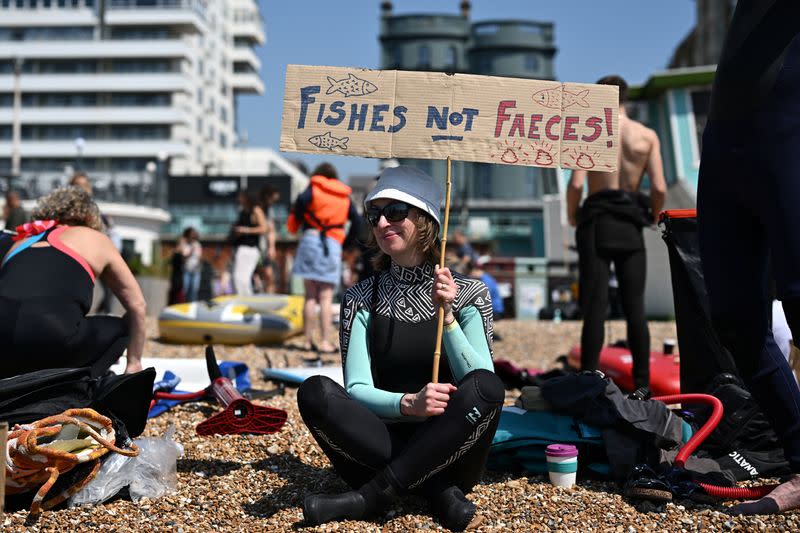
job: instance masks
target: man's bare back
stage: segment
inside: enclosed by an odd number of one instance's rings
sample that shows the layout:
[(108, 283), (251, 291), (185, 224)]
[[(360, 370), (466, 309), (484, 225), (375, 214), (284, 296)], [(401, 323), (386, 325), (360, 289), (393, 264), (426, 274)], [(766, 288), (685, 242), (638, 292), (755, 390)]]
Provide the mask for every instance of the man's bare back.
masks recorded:
[(611, 172), (588, 172), (588, 191), (590, 195), (605, 189), (620, 189), (633, 192), (639, 189), (644, 174), (653, 149), (658, 149), (658, 138), (654, 131), (640, 123), (629, 118), (624, 115), (620, 115), (620, 137), (621, 147), (619, 154), (617, 171)]
[(575, 226), (578, 207), (583, 192), (584, 184), (588, 180), (588, 194), (591, 195), (604, 190), (623, 190), (633, 192), (639, 190), (645, 172), (650, 177), (650, 194), (652, 211), (656, 217), (663, 206), (666, 188), (658, 136), (653, 130), (634, 120), (630, 119), (621, 106), (620, 111), (620, 139), (621, 147), (619, 152), (618, 169), (612, 172), (602, 172), (579, 170), (573, 170), (567, 193), (567, 203), (568, 217), (571, 224)]

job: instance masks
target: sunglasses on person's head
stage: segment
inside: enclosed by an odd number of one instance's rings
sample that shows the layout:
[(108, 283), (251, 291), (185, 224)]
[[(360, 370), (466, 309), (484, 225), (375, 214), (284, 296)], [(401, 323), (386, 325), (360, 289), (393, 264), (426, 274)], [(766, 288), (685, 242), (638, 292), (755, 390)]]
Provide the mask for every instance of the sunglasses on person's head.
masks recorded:
[(385, 216), (388, 222), (399, 222), (407, 218), (410, 210), (412, 206), (406, 202), (396, 201), (388, 204), (380, 208), (376, 206), (371, 206), (366, 209), (366, 216), (369, 223), (374, 227), (378, 225), (381, 216)]

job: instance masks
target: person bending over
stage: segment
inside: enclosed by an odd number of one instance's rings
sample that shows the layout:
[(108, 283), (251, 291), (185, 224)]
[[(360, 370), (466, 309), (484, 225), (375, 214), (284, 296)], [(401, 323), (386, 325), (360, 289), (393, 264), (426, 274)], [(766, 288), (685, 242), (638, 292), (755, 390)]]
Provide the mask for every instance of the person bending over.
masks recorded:
[[(458, 275), (454, 277), (447, 268), (439, 268), (439, 210), (443, 194), (433, 178), (412, 167), (386, 168), (365, 201), (367, 219), (372, 228), (371, 243), (375, 250), (376, 273), (347, 290), (343, 298), (340, 335), (345, 387), (321, 375), (306, 380), (298, 391), (298, 404), (303, 420), (337, 472), (354, 490), (338, 495), (311, 495), (304, 501), (304, 517), (310, 525), (340, 519), (374, 518), (404, 492), (414, 492), (428, 498), (440, 523), (453, 530), (463, 530), (473, 518), (477, 508), (464, 496), (479, 481), (497, 424), (504, 397), (503, 384), (492, 370), (492, 310), (490, 294), (482, 282)], [(444, 307), (445, 315), (439, 383), (430, 383), (439, 305)]]
[[(45, 368), (91, 367), (93, 376), (102, 375), (127, 350), (126, 372), (141, 371), (141, 359), (145, 336), (145, 301), (138, 283), (110, 239), (103, 234), (99, 210), (86, 191), (77, 187), (58, 188), (40, 200), (32, 215), (32, 221), (22, 226), (12, 246), (0, 251), (0, 343), (4, 347), (0, 352), (0, 379)], [(125, 318), (109, 316), (86, 316), (91, 306), (95, 281), (99, 278), (115, 294), (127, 312)]]

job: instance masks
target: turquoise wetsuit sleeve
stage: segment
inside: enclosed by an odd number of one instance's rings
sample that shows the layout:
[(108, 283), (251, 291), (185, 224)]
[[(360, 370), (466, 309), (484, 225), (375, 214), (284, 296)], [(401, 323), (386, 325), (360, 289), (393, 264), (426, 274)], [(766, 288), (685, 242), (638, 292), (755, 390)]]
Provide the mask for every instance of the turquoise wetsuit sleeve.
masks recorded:
[(351, 396), (382, 418), (401, 418), (400, 403), (403, 393), (395, 393), (376, 388), (373, 381), (367, 339), (367, 324), (370, 316), (366, 310), (359, 310), (353, 322), (351, 330), (344, 371), (345, 388)]
[(471, 305), (461, 309), (458, 313), (457, 320), (452, 324), (444, 328), (443, 342), (447, 355), (453, 377), (456, 382), (460, 381), (465, 375), (474, 370), (479, 369), (494, 370), (482, 317), (475, 306)]

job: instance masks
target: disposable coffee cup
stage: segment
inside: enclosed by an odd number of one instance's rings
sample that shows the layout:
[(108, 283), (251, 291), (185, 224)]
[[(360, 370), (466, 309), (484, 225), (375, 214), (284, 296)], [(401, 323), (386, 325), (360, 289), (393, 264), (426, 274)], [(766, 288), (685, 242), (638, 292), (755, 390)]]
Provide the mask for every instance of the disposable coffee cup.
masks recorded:
[(676, 345), (676, 341), (673, 339), (665, 339), (663, 343), (663, 353), (666, 355), (670, 355), (674, 353), (674, 350)]
[(575, 484), (578, 465), (578, 450), (574, 445), (564, 444), (554, 444), (546, 446), (546, 455), (549, 477), (552, 484), (559, 487), (570, 487)]

